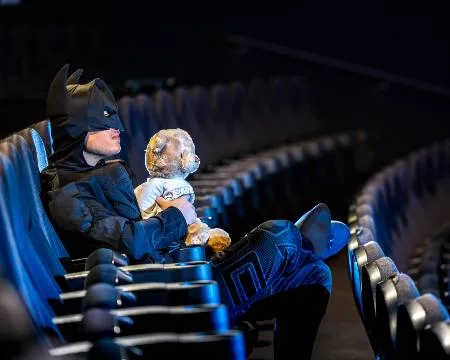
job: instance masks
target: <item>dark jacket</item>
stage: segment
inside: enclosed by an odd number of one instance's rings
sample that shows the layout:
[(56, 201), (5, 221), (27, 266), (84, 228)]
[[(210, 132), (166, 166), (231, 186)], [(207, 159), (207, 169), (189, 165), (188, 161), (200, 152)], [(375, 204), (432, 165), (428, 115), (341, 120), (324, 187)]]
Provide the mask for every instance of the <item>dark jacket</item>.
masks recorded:
[(88, 256), (95, 248), (106, 247), (124, 253), (137, 262), (170, 262), (170, 249), (178, 247), (184, 238), (187, 231), (187, 226), (183, 216), (177, 208), (170, 208), (147, 220), (142, 220), (134, 194), (131, 172), (120, 160), (110, 162), (100, 161), (94, 168), (85, 161), (83, 153), (88, 132), (102, 131), (112, 128), (123, 131), (116, 102), (113, 94), (104, 81), (98, 78), (83, 84), (79, 82), (82, 72), (81, 68), (68, 76), (69, 64), (61, 68), (52, 81), (47, 98), (47, 114), (51, 121), (53, 146), (54, 151), (49, 158), (50, 165), (41, 175), (43, 201), (54, 225), (72, 258)]
[(170, 257), (170, 251), (179, 247), (182, 243), (187, 231), (187, 224), (181, 212), (176, 207), (169, 208), (156, 216), (143, 221), (135, 198), (133, 184), (127, 168), (122, 161), (105, 162), (101, 161), (97, 166), (88, 170), (77, 172), (50, 167), (43, 171), (41, 179), (43, 192), (43, 199), (53, 223), (62, 239), (71, 257), (86, 257), (95, 249), (102, 247), (107, 247), (128, 255), (135, 262), (156, 262), (161, 263), (173, 261)]

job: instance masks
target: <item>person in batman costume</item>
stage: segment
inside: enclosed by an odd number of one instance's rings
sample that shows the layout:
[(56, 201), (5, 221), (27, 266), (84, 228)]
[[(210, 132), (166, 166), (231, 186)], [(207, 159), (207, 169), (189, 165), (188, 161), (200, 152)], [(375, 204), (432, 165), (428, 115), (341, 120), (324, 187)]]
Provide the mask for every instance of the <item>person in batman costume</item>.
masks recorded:
[[(54, 153), (50, 156), (48, 168), (41, 173), (43, 197), (47, 210), (71, 257), (85, 257), (96, 248), (105, 247), (124, 253), (135, 263), (172, 263), (171, 252), (182, 245), (188, 226), (196, 217), (195, 208), (184, 198), (171, 201), (157, 200), (164, 210), (156, 216), (145, 220), (141, 218), (134, 192), (131, 171), (122, 160), (107, 160), (120, 152), (120, 133), (123, 129), (114, 96), (103, 80), (97, 78), (86, 84), (78, 83), (83, 70), (78, 70), (68, 77), (69, 65), (65, 65), (54, 78), (48, 93), (47, 109), (52, 128)], [(320, 203), (295, 223), (284, 220), (271, 220), (261, 224), (227, 249), (212, 256), (210, 260), (215, 280), (219, 283), (222, 301), (228, 306), (230, 320), (235, 324), (251, 324), (258, 320), (275, 318), (274, 353), (276, 359), (310, 358), (319, 326), (326, 309), (331, 290), (331, 271), (323, 260), (343, 248), (349, 237), (348, 227), (344, 224), (332, 221), (327, 206)]]

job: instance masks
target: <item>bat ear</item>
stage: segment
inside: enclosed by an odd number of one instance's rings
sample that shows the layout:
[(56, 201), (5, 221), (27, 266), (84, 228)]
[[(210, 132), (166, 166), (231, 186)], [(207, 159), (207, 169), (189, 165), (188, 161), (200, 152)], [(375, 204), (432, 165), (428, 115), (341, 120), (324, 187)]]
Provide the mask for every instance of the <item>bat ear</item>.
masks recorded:
[(115, 102), (115, 98), (111, 90), (103, 80), (99, 78), (96, 78), (94, 81), (95, 85), (103, 92), (110, 101)]
[(69, 64), (65, 64), (58, 72), (55, 76), (50, 86), (47, 98), (47, 116), (52, 117), (62, 116), (66, 115), (68, 111), (69, 101), (69, 96), (66, 88), (68, 71), (69, 69)]
[(83, 69), (78, 69), (70, 75), (66, 82), (66, 85), (73, 85), (78, 84), (78, 82), (80, 78), (83, 73)]

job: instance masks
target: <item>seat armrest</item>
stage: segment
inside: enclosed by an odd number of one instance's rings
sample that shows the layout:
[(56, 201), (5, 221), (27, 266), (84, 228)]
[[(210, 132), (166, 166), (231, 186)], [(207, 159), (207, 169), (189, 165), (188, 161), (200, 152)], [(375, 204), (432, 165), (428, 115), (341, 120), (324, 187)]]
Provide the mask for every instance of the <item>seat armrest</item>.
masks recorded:
[(87, 258), (79, 258), (75, 259), (64, 259), (61, 261), (63, 266), (67, 273), (79, 272), (85, 270), (85, 264), (87, 260)]

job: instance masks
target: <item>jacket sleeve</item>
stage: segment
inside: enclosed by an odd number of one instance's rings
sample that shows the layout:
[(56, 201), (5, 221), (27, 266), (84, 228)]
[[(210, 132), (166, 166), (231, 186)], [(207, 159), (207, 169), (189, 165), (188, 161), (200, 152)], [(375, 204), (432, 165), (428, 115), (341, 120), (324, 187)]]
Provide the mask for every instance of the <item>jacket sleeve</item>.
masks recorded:
[(144, 220), (136, 221), (130, 221), (125, 224), (121, 237), (121, 250), (136, 259), (140, 259), (146, 256), (150, 256), (154, 262), (161, 262), (163, 258), (161, 254), (172, 247), (176, 247), (183, 243), (187, 232), (187, 224), (180, 210), (174, 207), (170, 207), (157, 215)]
[(154, 217), (144, 220), (132, 220), (112, 212), (100, 202), (94, 192), (88, 190), (92, 188), (94, 184), (79, 182), (70, 184), (53, 192), (49, 204), (49, 212), (55, 224), (62, 230), (80, 234), (83, 239), (88, 242), (90, 247), (94, 248), (107, 247), (123, 252), (137, 260), (147, 257), (158, 263), (164, 259), (163, 254), (168, 248), (181, 245), (187, 232), (187, 224), (181, 212), (175, 207), (168, 208)]

